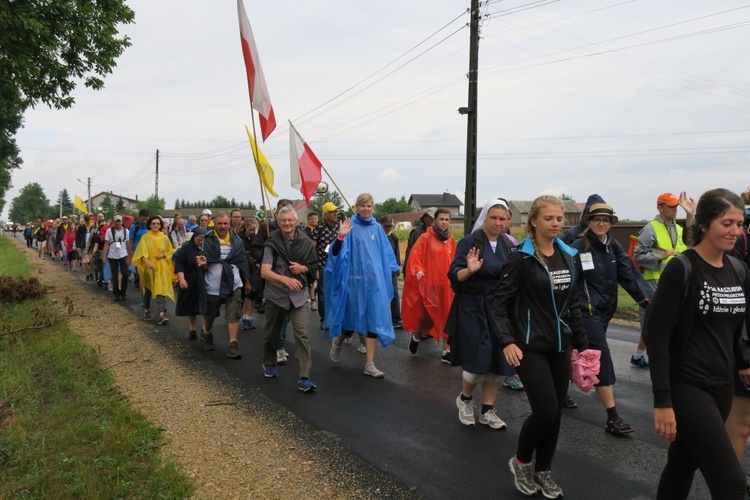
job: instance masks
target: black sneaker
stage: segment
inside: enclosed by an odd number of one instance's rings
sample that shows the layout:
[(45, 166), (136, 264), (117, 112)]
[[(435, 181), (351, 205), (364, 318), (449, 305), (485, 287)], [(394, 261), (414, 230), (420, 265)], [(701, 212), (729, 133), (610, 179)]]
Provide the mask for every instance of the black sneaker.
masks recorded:
[(202, 331), (201, 336), (204, 340), (204, 350), (209, 351), (214, 350), (214, 341), (212, 332), (210, 332)]
[(196, 340), (197, 338), (197, 334), (196, 330), (190, 330), (189, 333), (189, 340)]
[(164, 316), (160, 316), (158, 323), (160, 325), (167, 325), (169, 322), (169, 320), (167, 316), (165, 314)]
[(233, 359), (241, 359), (242, 356), (239, 350), (238, 343), (238, 341), (230, 341), (229, 347), (227, 353), (227, 357)]
[(412, 355), (416, 355), (419, 345), (419, 337), (415, 338), (416, 334), (412, 334), (410, 337), (409, 345), (408, 347), (409, 351)]
[(450, 365), (452, 361), (451, 358), (451, 352), (449, 351), (444, 351), (442, 356), (441, 357), (441, 363), (447, 364)]
[(143, 319), (147, 321), (149, 321), (152, 319), (152, 315), (151, 315), (150, 311), (144, 311), (143, 315)]

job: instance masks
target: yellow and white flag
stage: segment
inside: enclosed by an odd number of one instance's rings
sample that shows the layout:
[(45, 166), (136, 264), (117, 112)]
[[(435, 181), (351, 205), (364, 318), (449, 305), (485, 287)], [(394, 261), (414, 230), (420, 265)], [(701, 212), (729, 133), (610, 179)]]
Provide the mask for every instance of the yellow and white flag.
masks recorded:
[[(273, 190), (274, 178), (274, 170), (263, 153), (257, 145), (247, 126), (245, 126), (253, 155), (255, 159), (255, 164), (262, 182), (264, 186), (270, 195), (276, 197), (280, 196)], [(255, 158), (256, 152), (257, 154), (257, 158)]]

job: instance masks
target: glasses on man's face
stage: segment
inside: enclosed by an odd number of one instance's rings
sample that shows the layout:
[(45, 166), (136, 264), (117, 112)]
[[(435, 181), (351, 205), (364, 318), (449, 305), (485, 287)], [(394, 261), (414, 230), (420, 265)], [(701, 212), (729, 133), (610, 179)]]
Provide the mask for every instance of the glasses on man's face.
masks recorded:
[(593, 223), (599, 225), (607, 225), (611, 224), (611, 219), (608, 217), (594, 217), (592, 220)]

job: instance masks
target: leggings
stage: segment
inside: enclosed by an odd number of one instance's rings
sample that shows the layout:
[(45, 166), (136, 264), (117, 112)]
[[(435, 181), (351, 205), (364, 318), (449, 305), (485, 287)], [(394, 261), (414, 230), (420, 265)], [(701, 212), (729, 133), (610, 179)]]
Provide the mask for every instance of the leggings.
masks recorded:
[(533, 455), (536, 451), (535, 471), (546, 471), (550, 469), (559, 434), (562, 406), (567, 392), (570, 375), (571, 350), (569, 346), (564, 352), (543, 352), (523, 351), (523, 358), (516, 370), (525, 388), (532, 412), (523, 424), (519, 437), (516, 455), (519, 461), (527, 463), (532, 461)]
[(699, 469), (704, 477), (713, 499), (730, 500), (741, 500), (745, 498), (745, 489), (746, 485), (744, 472), (733, 450), (724, 425), (732, 405), (733, 387), (731, 383), (717, 388), (705, 388), (680, 380), (672, 388), (671, 397), (677, 425), (676, 438), (669, 447), (667, 463), (662, 473), (657, 492), (657, 500), (676, 499), (686, 499), (690, 491), (695, 470)]

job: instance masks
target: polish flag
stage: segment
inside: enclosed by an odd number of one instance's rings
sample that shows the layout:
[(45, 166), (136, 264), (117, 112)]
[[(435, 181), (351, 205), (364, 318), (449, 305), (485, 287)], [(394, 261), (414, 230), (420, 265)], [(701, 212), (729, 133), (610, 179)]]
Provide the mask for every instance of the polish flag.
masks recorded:
[(315, 193), (322, 178), (322, 164), (294, 127), (290, 121), (290, 152), (291, 174), (291, 186), (300, 190), (306, 201), (307, 207), (310, 207), (312, 197)]
[(251, 105), (259, 114), (261, 133), (264, 142), (276, 126), (276, 120), (257, 51), (251, 27), (243, 5), (242, 0), (238, 0), (237, 5), (242, 49), (247, 75)]

